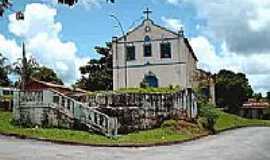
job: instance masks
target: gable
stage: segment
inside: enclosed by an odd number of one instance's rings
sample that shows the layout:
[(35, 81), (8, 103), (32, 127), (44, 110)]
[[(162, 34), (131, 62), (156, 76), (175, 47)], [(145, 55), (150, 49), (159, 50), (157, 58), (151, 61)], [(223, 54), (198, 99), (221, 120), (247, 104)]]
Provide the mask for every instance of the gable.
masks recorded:
[[(127, 40), (128, 42), (137, 41), (144, 41), (144, 38), (147, 34), (151, 39), (152, 40), (160, 40), (165, 39), (178, 38), (179, 35), (177, 33), (160, 26), (155, 24), (154, 23), (152, 20), (144, 20), (141, 24), (132, 30), (127, 33)], [(121, 37), (117, 40), (122, 41), (123, 41), (123, 37)], [(149, 31), (146, 30), (149, 29)]]

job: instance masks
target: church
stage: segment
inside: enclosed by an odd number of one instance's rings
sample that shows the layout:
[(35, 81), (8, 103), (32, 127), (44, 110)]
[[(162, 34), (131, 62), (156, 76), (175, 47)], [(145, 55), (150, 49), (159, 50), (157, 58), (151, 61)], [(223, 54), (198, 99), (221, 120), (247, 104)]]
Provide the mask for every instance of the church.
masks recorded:
[(192, 88), (194, 84), (194, 77), (196, 73), (198, 60), (187, 38), (186, 38), (182, 29), (177, 32), (168, 29), (159, 25), (155, 24), (153, 20), (149, 18), (150, 11), (148, 9), (144, 12), (146, 15), (145, 19), (137, 27), (120, 37), (112, 37), (112, 44), (113, 66), (113, 89), (116, 90), (122, 88), (136, 88), (142, 86), (143, 83), (150, 87), (158, 87), (179, 86), (183, 88)]

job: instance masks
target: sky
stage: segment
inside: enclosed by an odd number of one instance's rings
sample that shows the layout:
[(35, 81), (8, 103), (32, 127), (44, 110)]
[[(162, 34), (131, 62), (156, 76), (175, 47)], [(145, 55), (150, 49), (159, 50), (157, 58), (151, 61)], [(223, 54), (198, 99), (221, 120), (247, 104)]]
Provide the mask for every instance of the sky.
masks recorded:
[(16, 61), (21, 55), (21, 46), (22, 42), (26, 43), (27, 56), (32, 56), (41, 64), (53, 68), (66, 84), (71, 84), (80, 78), (79, 67), (85, 64), (91, 59), (99, 57), (95, 52), (94, 47), (98, 45), (104, 45), (114, 36), (120, 36), (121, 32), (116, 22), (108, 16), (112, 14), (118, 16), (126, 32), (142, 22), (143, 12), (148, 6), (153, 12), (150, 17), (155, 23), (176, 31), (183, 27), (185, 32), (185, 36), (189, 39), (192, 46), (199, 60), (198, 67), (216, 74), (221, 69), (228, 69), (237, 72), (242, 72), (246, 74), (253, 88), (257, 92), (263, 92), (270, 91), (270, 46), (270, 0), (239, 0), (235, 1), (231, 0), (133, 0), (115, 0), (116, 4), (106, 3), (106, 0), (79, 0), (79, 3), (73, 7), (57, 4), (55, 0), (13, 0), (14, 5), (11, 10), (22, 10), (25, 14), (25, 21), (17, 21), (13, 12), (11, 11), (6, 12), (4, 17), (0, 18), (0, 52), (9, 59), (9, 63)]

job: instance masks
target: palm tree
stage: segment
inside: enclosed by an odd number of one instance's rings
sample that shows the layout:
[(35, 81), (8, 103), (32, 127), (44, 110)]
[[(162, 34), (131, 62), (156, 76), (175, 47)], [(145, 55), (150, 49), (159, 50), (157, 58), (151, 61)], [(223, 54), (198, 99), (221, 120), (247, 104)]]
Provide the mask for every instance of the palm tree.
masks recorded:
[(23, 42), (23, 58), (19, 58), (18, 61), (13, 64), (13, 68), (12, 70), (13, 72), (21, 77), (20, 82), (21, 83), (18, 83), (20, 89), (24, 90), (25, 88), (26, 83), (30, 80), (31, 76), (37, 70), (39, 66), (38, 64), (33, 57), (27, 59), (25, 50), (25, 46)]

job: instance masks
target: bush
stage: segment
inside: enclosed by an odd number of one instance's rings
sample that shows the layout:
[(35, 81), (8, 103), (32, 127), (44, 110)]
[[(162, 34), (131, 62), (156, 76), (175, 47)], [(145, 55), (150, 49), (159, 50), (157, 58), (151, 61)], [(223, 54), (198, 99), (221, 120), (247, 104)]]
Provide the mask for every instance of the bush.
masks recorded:
[(161, 128), (170, 128), (174, 129), (177, 128), (177, 121), (175, 120), (166, 120), (168, 121), (164, 121), (161, 126)]
[(267, 109), (266, 113), (264, 113), (263, 118), (265, 120), (270, 120), (270, 109)]
[(211, 131), (213, 132), (211, 133), (215, 133), (215, 131), (214, 127), (217, 120), (219, 116), (218, 112), (215, 110), (215, 106), (214, 106), (210, 104), (199, 104), (199, 116), (202, 117), (202, 122), (201, 122), (204, 127)]
[(160, 93), (174, 93), (181, 90), (181, 87), (177, 86), (176, 87), (170, 86), (172, 87), (165, 87), (155, 88), (151, 87), (141, 88), (122, 88), (116, 91), (118, 93), (143, 93), (147, 94)]

